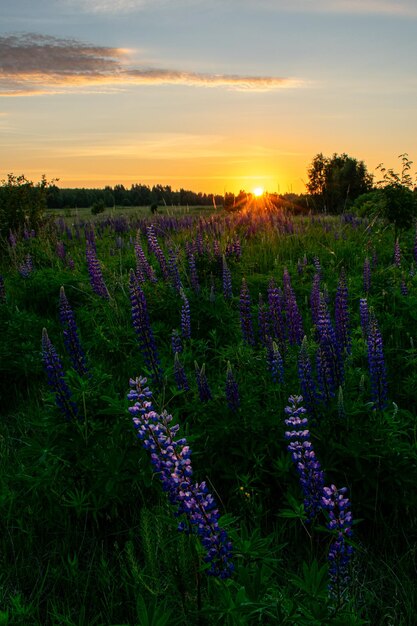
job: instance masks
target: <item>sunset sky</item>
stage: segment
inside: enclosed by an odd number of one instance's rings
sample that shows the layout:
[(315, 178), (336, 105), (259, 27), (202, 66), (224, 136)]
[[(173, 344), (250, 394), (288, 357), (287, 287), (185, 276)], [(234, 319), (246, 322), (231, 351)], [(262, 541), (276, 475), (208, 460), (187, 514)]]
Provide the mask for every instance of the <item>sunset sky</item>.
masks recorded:
[(417, 0), (163, 0), (0, 0), (0, 180), (10, 172), (25, 175), (36, 182), (44, 173), (48, 179), (59, 178), (59, 187), (99, 187), (120, 183), (167, 184), (177, 189), (223, 193), (262, 186), (271, 192), (303, 192), (309, 164), (316, 153), (344, 152), (365, 162), (372, 173), (379, 162), (398, 170), (398, 155), (406, 151), (417, 167)]

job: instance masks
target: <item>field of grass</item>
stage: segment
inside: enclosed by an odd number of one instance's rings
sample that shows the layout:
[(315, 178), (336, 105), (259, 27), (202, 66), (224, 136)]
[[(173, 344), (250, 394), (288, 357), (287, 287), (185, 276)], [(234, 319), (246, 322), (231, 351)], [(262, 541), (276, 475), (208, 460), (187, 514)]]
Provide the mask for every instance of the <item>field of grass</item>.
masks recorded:
[[(294, 217), (265, 212), (227, 214), (167, 208), (152, 217), (148, 209), (116, 210), (93, 219), (87, 210), (48, 221), (43, 229), (5, 241), (1, 254), (0, 311), (0, 518), (2, 527), (0, 557), (0, 624), (85, 626), (106, 625), (200, 626), (249, 624), (410, 626), (417, 615), (416, 567), (417, 551), (417, 400), (417, 290), (415, 231), (403, 232), (396, 247), (391, 228), (346, 216)], [(153, 397), (142, 395), (147, 385)]]

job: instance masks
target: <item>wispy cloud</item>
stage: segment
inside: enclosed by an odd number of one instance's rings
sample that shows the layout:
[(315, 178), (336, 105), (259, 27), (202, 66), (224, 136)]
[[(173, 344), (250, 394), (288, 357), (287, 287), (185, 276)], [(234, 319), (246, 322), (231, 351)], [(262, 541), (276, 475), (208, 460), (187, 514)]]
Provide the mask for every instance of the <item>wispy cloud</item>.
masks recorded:
[(176, 69), (152, 68), (129, 65), (129, 51), (125, 49), (90, 45), (71, 39), (60, 39), (48, 36), (32, 34), (0, 36), (0, 96), (13, 96), (67, 92), (76, 88), (91, 88), (107, 86), (120, 87), (137, 84), (148, 85), (172, 84), (205, 87), (225, 87), (231, 89), (245, 91), (267, 91), (297, 86), (302, 82), (295, 79), (271, 76), (235, 75), (189, 72)]

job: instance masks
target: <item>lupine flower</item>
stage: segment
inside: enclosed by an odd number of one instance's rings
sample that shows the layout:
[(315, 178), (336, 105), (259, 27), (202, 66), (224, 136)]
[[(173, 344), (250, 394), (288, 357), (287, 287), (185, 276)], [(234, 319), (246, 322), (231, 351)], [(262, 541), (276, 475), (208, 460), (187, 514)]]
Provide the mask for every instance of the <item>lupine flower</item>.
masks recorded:
[(268, 294), (268, 301), (270, 321), (270, 329), (272, 337), (278, 341), (281, 347), (284, 347), (286, 334), (285, 333), (286, 328), (284, 322), (283, 309), (284, 311), (283, 296), (282, 291), (276, 287), (273, 279), (271, 279), (269, 283), (267, 292)]
[(373, 313), (370, 314), (367, 342), (368, 340), (368, 359), (371, 382), (371, 393), (375, 408), (381, 410), (385, 408), (387, 404), (387, 391), (386, 372), (384, 359), (382, 338), (377, 321)]
[(205, 371), (205, 363), (200, 369), (197, 362), (195, 360), (195, 372), (197, 385), (199, 393), (200, 401), (202, 402), (206, 402), (212, 399), (212, 394), (208, 384), (207, 377)]
[(86, 255), (88, 271), (90, 278), (90, 283), (94, 292), (102, 298), (109, 299), (109, 293), (103, 278), (102, 271), (96, 254), (95, 245), (91, 243), (91, 241), (87, 239), (86, 244)]
[(271, 374), (272, 380), (275, 384), (276, 382), (283, 383), (284, 381), (284, 369), (283, 360), (278, 347), (277, 343), (269, 336), (267, 344), (267, 358), (268, 368)]
[(364, 262), (363, 275), (363, 280), (364, 292), (369, 293), (371, 285), (371, 269), (369, 259), (367, 256)]
[(335, 324), (336, 338), (342, 352), (345, 351), (349, 354), (351, 343), (349, 333), (349, 321), (348, 298), (348, 293), (344, 269), (342, 269), (339, 280), (335, 301)]
[(259, 333), (260, 341), (263, 346), (267, 346), (268, 340), (270, 336), (269, 319), (269, 310), (265, 307), (263, 299), (261, 294), (259, 294), (258, 317)]
[(187, 256), (190, 272), (190, 282), (193, 289), (196, 293), (200, 293), (200, 286), (199, 282), (194, 254), (190, 251), (188, 251)]
[(360, 319), (362, 330), (364, 337), (366, 337), (368, 333), (369, 321), (369, 312), (367, 300), (366, 298), (361, 298), (360, 301)]
[(328, 511), (329, 519), (327, 526), (333, 535), (333, 539), (330, 545), (328, 554), (330, 582), (329, 589), (331, 596), (340, 601), (347, 591), (349, 580), (348, 570), (350, 561), (353, 553), (353, 548), (348, 542), (352, 535), (352, 515), (350, 511), (350, 504), (349, 500), (345, 495), (348, 489), (344, 488), (338, 489), (333, 484), (329, 487), (323, 487), (322, 507)]
[(319, 316), (317, 326), (317, 334), (319, 345), (317, 353), (317, 372), (320, 389), (322, 394), (327, 400), (335, 395), (335, 391), (343, 381), (343, 361), (340, 347), (336, 339), (336, 335), (331, 321), (329, 312), (323, 295), (321, 295), (320, 301)]
[(301, 344), (304, 335), (303, 328), (302, 318), (297, 305), (296, 297), (291, 285), (290, 275), (289, 274), (287, 268), (285, 268), (283, 277), (284, 295), (286, 314), (289, 336), (289, 340), (291, 344)]
[(319, 316), (320, 296), (320, 290), (321, 274), (318, 272), (316, 272), (313, 279), (313, 283), (310, 296), (310, 303), (313, 325), (317, 326)]
[(34, 268), (32, 259), (30, 254), (27, 254), (22, 262), (19, 267), (19, 271), (20, 275), (24, 278), (28, 278), (33, 271)]
[(172, 283), (175, 289), (179, 292), (182, 286), (180, 275), (177, 263), (177, 256), (172, 248), (170, 247), (168, 257), (168, 268)]
[(145, 295), (140, 287), (136, 276), (133, 270), (130, 270), (130, 276), (129, 287), (132, 310), (132, 319), (133, 325), (138, 337), (140, 346), (144, 359), (146, 365), (151, 372), (152, 377), (156, 384), (162, 380), (162, 372), (160, 362), (154, 337), (150, 322)]
[(45, 328), (42, 330), (42, 358), (48, 381), (49, 386), (55, 395), (55, 400), (58, 407), (62, 412), (64, 416), (68, 421), (78, 417), (78, 410), (76, 405), (72, 400), (72, 394), (64, 378), (64, 373), (61, 361), (49, 337)]
[(226, 397), (227, 403), (231, 411), (236, 412), (240, 405), (240, 400), (238, 386), (236, 381), (229, 361), (227, 366), (226, 381), (225, 392), (226, 390)]
[(304, 496), (304, 506), (309, 522), (313, 519), (322, 508), (322, 498), (324, 482), (324, 476), (310, 440), (310, 434), (308, 427), (307, 411), (301, 404), (303, 400), (302, 396), (290, 396), (288, 400), (289, 404), (284, 410), (287, 416), (285, 423), (289, 430), (285, 432), (285, 438), (289, 441), (288, 448), (297, 471)]
[(188, 300), (185, 293), (181, 287), (180, 292), (183, 304), (181, 308), (181, 331), (183, 339), (191, 339), (191, 325), (190, 308)]
[(185, 438), (175, 439), (179, 430), (179, 425), (172, 425), (172, 416), (165, 411), (158, 415), (151, 403), (152, 394), (146, 384), (146, 379), (140, 377), (135, 380), (130, 380), (131, 391), (128, 395), (128, 400), (134, 403), (129, 409), (138, 437), (142, 442), (143, 447), (150, 453), (151, 461), (155, 474), (160, 479), (163, 489), (167, 492), (170, 503), (176, 507), (176, 515), (183, 517), (184, 521), (180, 521), (178, 529), (182, 531), (195, 532), (199, 538), (206, 553), (204, 561), (211, 566), (206, 570), (207, 574), (224, 579), (231, 576), (234, 568), (231, 560), (232, 554), (232, 546), (225, 531), (218, 526), (219, 513), (214, 499), (208, 490), (205, 482), (199, 483), (192, 483), (191, 451)]
[(239, 304), (241, 326), (243, 338), (248, 344), (254, 346), (255, 342), (251, 309), (251, 301), (249, 292), (245, 278), (242, 278), (242, 285), (240, 295), (240, 306)]
[(60, 241), (58, 241), (56, 245), (56, 253), (58, 257), (62, 260), (64, 260), (66, 255), (65, 245), (64, 242)]
[(319, 258), (316, 256), (314, 256), (313, 259), (313, 263), (317, 274), (321, 275), (321, 266)]
[(178, 390), (182, 390), (187, 391), (189, 390), (189, 385), (185, 370), (179, 359), (179, 353), (175, 351), (174, 362), (174, 375)]
[(60, 296), (59, 307), (60, 319), (63, 329), (64, 341), (68, 354), (69, 355), (74, 369), (82, 376), (88, 372), (85, 362), (85, 356), (79, 340), (77, 327), (74, 315), (65, 293), (63, 285), (60, 290)]
[(69, 257), (67, 257), (67, 265), (68, 267), (72, 272), (75, 268), (75, 264), (73, 259)]
[(173, 354), (177, 353), (181, 353), (183, 350), (183, 346), (181, 338), (181, 337), (176, 329), (172, 331), (171, 342)]
[(139, 282), (145, 282), (145, 278), (148, 278), (153, 283), (158, 282), (154, 271), (152, 267), (149, 263), (146, 257), (140, 242), (140, 231), (138, 230), (136, 237), (134, 248), (136, 259), (136, 274)]
[(395, 242), (394, 251), (394, 264), (398, 267), (402, 266), (401, 265), (401, 253), (400, 246), (398, 238), (397, 238)]
[(147, 233), (147, 237), (149, 248), (149, 250), (153, 252), (157, 259), (160, 266), (162, 275), (165, 280), (169, 280), (169, 272), (167, 262), (163, 252), (158, 242), (154, 229), (153, 225), (151, 225), (146, 228)]
[(316, 415), (317, 411), (316, 404), (319, 399), (319, 395), (313, 377), (311, 363), (308, 352), (307, 337), (304, 337), (303, 340), (298, 358), (298, 374), (303, 398), (307, 409), (311, 416)]
[(232, 289), (231, 272), (226, 262), (226, 258), (223, 254), (222, 269), (223, 294), (225, 299), (229, 299), (232, 298)]
[(402, 277), (401, 285), (400, 287), (401, 293), (403, 296), (407, 296), (408, 294), (408, 290), (405, 279), (406, 278)]

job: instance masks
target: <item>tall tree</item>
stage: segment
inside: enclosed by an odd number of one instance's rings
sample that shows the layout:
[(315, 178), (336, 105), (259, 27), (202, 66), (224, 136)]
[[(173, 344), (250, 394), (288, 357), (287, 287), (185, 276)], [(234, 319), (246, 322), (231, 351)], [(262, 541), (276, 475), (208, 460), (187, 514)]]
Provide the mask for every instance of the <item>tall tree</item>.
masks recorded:
[(365, 163), (349, 156), (345, 153), (339, 154), (334, 153), (330, 159), (319, 152), (314, 158), (308, 170), (309, 180), (306, 187), (315, 200), (319, 209), (331, 213), (341, 213), (359, 196), (372, 188), (372, 176), (368, 173)]

